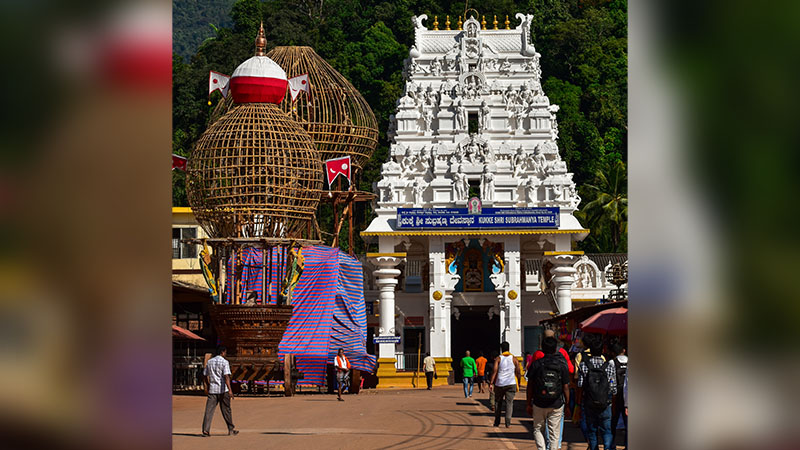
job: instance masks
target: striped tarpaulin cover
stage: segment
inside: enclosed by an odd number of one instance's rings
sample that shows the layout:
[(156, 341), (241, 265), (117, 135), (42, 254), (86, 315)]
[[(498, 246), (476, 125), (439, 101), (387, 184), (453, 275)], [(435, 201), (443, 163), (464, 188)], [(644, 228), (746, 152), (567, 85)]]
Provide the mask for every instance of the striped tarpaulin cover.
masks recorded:
[(362, 370), (373, 372), (375, 368), (375, 357), (366, 353), (366, 322), (362, 271), (360, 262), (335, 248), (323, 246), (304, 247), (305, 267), (292, 296), (293, 314), (279, 347), (279, 355), (294, 354), (298, 368), (305, 376), (298, 384), (322, 386), (326, 384), (326, 367), (328, 362), (332, 363), (334, 355), (339, 348), (343, 348), (353, 367)]
[[(362, 266), (358, 260), (334, 248), (323, 246), (303, 247), (305, 267), (292, 296), (293, 315), (279, 347), (280, 358), (287, 353), (295, 354), (297, 367), (305, 376), (300, 385), (325, 385), (326, 365), (331, 364), (338, 349), (343, 348), (353, 368), (374, 373), (377, 358), (366, 353), (366, 321)], [(261, 249), (245, 248), (237, 258), (228, 260), (228, 271), (242, 270), (241, 301), (245, 303), (248, 293), (254, 292), (257, 297), (256, 304), (261, 303), (262, 283), (262, 253)], [(273, 248), (268, 266), (269, 297), (267, 303), (275, 304), (280, 284), (284, 276), (286, 263), (285, 250), (281, 248)], [(226, 303), (230, 303), (232, 289), (226, 291)]]
[(335, 356), (339, 348), (343, 349), (353, 368), (369, 372), (373, 372), (376, 366), (376, 357), (366, 353), (366, 318), (363, 285), (363, 273), (360, 261), (339, 251), (338, 255), (339, 263), (339, 282), (337, 288), (331, 338), (330, 349), (328, 357), (328, 363), (333, 364)]

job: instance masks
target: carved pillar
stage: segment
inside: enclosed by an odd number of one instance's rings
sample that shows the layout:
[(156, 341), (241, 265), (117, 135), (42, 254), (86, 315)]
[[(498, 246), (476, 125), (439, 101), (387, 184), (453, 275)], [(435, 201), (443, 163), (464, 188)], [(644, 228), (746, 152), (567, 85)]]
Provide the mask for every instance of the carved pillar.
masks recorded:
[[(379, 336), (395, 336), (395, 288), (398, 282), (398, 276), (402, 272), (395, 268), (403, 259), (402, 257), (392, 256), (375, 256), (371, 257), (372, 262), (379, 268), (374, 271), (376, 278), (376, 285), (379, 290), (380, 312), (380, 321)], [(394, 359), (395, 355), (395, 344), (379, 344), (378, 354), (380, 359), (389, 358)]]
[(573, 266), (576, 259), (575, 255), (555, 255), (548, 258), (554, 264), (554, 268), (550, 270), (553, 275), (553, 282), (556, 294), (558, 309), (558, 314), (563, 314), (571, 311), (572, 307), (571, 289), (574, 282), (576, 270)]

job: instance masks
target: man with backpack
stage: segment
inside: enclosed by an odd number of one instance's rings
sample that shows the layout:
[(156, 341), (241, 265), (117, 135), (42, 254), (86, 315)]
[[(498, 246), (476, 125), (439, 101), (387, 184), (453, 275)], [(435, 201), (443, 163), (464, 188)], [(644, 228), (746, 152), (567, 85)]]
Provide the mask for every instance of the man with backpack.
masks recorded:
[(557, 353), (558, 342), (554, 337), (545, 337), (542, 342), (543, 357), (532, 362), (528, 370), (528, 383), (526, 393), (527, 413), (533, 417), (533, 435), (538, 450), (547, 450), (542, 429), (546, 427), (549, 438), (549, 450), (555, 450), (559, 449), (561, 425), (565, 407), (569, 400), (569, 371), (563, 357)]
[(613, 360), (606, 361), (602, 355), (603, 343), (599, 336), (589, 335), (583, 337), (584, 343), (588, 346), (590, 353), (584, 352), (578, 367), (577, 399), (581, 407), (585, 423), (585, 436), (589, 445), (589, 450), (599, 450), (599, 445), (597, 433), (600, 432), (603, 445), (605, 450), (610, 450), (612, 446), (611, 413), (611, 404), (613, 396), (617, 393), (616, 366)]
[[(555, 332), (551, 329), (546, 329), (544, 332), (544, 339), (551, 337), (555, 339), (558, 345), (557, 354), (560, 354), (564, 359), (569, 371), (571, 377), (575, 370), (572, 362), (568, 354), (555, 336)], [(569, 402), (568, 400), (564, 406), (564, 413), (561, 418), (559, 426), (559, 435), (563, 438), (564, 419), (569, 408)], [(533, 360), (535, 361), (544, 357), (545, 355), (542, 350), (537, 350), (533, 355)], [(550, 439), (548, 429), (544, 427), (545, 443), (549, 446)], [(558, 439), (558, 445), (556, 448), (561, 448), (561, 439)]]
[(612, 418), (611, 422), (612, 430), (612, 449), (616, 449), (616, 442), (617, 426), (621, 416), (625, 429), (626, 443), (627, 441), (627, 436), (628, 418), (625, 409), (625, 405), (623, 389), (620, 389), (624, 384), (627, 369), (628, 357), (625, 349), (620, 342), (614, 342), (610, 348), (611, 352), (615, 356), (613, 360), (616, 368), (616, 374), (617, 392), (612, 403)]

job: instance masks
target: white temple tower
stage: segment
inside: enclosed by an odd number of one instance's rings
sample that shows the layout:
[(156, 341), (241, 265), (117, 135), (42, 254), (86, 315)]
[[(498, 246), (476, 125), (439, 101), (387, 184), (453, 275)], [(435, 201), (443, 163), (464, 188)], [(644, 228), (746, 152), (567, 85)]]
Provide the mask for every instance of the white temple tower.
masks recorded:
[[(375, 184), (377, 216), (362, 234), (367, 239), (377, 239), (379, 251), (368, 255), (376, 270), (379, 291), (376, 306), (381, 321), (376, 336), (399, 336), (404, 341), (410, 338), (400, 331), (409, 323), (423, 326), (422, 348), (443, 363), (460, 357), (466, 344), (475, 357), (484, 340), (491, 347), (506, 339), (514, 355), (522, 355), (524, 324), (536, 324), (552, 312), (563, 313), (572, 310), (571, 288), (576, 281), (574, 265), (582, 253), (573, 251), (573, 243), (586, 237), (588, 232), (573, 215), (580, 202), (575, 184), (558, 150), (557, 105), (552, 105), (542, 89), (539, 56), (530, 40), (530, 15), (516, 14), (520, 24), (513, 29), (484, 29), (474, 17), (465, 21), (461, 30), (426, 29), (427, 16), (414, 17), (415, 40), (405, 64), (405, 91), (391, 120), (389, 135), (391, 146), (389, 160), (382, 166), (382, 178)], [(404, 342), (379, 344), (380, 376), (389, 374), (386, 367), (405, 346)], [(460, 320), (469, 321), (468, 331), (460, 328)], [(470, 202), (471, 194), (481, 202)]]

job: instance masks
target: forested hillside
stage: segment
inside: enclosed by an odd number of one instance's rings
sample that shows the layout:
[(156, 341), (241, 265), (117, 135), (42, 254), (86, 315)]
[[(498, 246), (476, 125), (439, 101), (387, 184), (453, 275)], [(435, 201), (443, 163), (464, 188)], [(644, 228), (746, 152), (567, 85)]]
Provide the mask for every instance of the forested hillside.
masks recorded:
[[(627, 251), (627, 184), (626, 180), (627, 140), (627, 0), (538, 0), (532, 1), (490, 0), (471, 4), (489, 19), (495, 14), (501, 22), (507, 14), (516, 27), (515, 12), (533, 13), (532, 42), (542, 55), (543, 87), (551, 102), (559, 105), (559, 148), (580, 189), (582, 201), (578, 215), (584, 225), (592, 229), (592, 234), (578, 246), (587, 251)], [(387, 1), (327, 0), (238, 0), (230, 10), (231, 26), (219, 28), (212, 39), (207, 39), (189, 61), (175, 55), (173, 73), (173, 152), (186, 156), (206, 126), (212, 107), (207, 105), (207, 83), (209, 69), (231, 74), (236, 66), (253, 54), (253, 43), (260, 21), (264, 21), (269, 48), (278, 45), (310, 45), (358, 88), (371, 106), (379, 122), (380, 142), (359, 183), (361, 189), (370, 190), (388, 153), (386, 134), (388, 119), (402, 93), (402, 67), (413, 39), (412, 15), (428, 14), (430, 23), (436, 14), (441, 24), (449, 13), (453, 26), (464, 9), (464, 2), (413, 0)], [(183, 173), (174, 171), (173, 204), (186, 205)], [(364, 229), (371, 218), (370, 210), (357, 210), (357, 229)], [(193, 31), (181, 29), (176, 23), (174, 32), (188, 37)], [(359, 239), (355, 250), (364, 251)], [(219, 94), (215, 93), (211, 100), (218, 102)]]
[(173, 51), (188, 61), (201, 45), (203, 41), (215, 35), (215, 27), (230, 27), (232, 23), (230, 15), (231, 8), (236, 0), (173, 0), (172, 4), (173, 30)]

